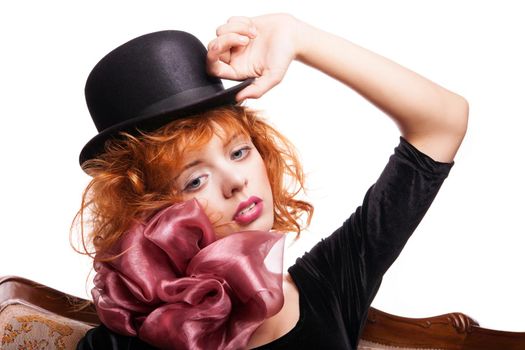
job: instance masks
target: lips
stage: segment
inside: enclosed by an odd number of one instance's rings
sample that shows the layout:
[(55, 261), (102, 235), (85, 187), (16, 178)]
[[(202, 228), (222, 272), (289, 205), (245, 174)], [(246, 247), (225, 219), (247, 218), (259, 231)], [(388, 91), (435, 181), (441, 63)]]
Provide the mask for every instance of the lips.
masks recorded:
[(246, 200), (240, 203), (234, 215), (233, 220), (239, 224), (246, 225), (257, 219), (262, 213), (263, 205), (262, 199), (256, 196), (252, 196)]

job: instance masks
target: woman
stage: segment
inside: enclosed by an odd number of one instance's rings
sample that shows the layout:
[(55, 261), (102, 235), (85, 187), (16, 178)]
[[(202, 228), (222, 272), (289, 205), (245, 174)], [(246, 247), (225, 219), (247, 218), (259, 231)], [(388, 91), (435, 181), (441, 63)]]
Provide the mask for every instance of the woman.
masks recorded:
[[(106, 77), (125, 65), (120, 57), (110, 70), (99, 69), (86, 86), (87, 102), (100, 134), (85, 147), (81, 155), (82, 167), (95, 178), (86, 191), (84, 210), (92, 210), (91, 238), (96, 251), (94, 300), (104, 325), (94, 329), (79, 343), (78, 349), (144, 349), (155, 348), (228, 349), (247, 348), (270, 349), (355, 349), (371, 303), (386, 272), (429, 207), (451, 167), (467, 128), (468, 105), (465, 99), (384, 58), (347, 41), (313, 27), (285, 13), (251, 18), (234, 16), (217, 29), (217, 37), (209, 43), (205, 70), (216, 77), (245, 81), (232, 89), (216, 91), (212, 97), (192, 86), (186, 86), (178, 97), (163, 97), (159, 103), (147, 102), (145, 110), (140, 102), (165, 82), (163, 76), (152, 78), (150, 73), (122, 74), (133, 79), (113, 85)], [(293, 59), (303, 62), (348, 85), (394, 119), (403, 137), (378, 181), (369, 189), (362, 204), (339, 229), (303, 256), (282, 276), (276, 272), (281, 265), (282, 241), (276, 231), (300, 231), (299, 219), (302, 214), (312, 215), (312, 205), (294, 198), (303, 183), (301, 168), (289, 142), (252, 112), (240, 106), (231, 106), (232, 96), (238, 101), (259, 97), (281, 81)], [(146, 54), (150, 43), (122, 56), (148, 57), (140, 66), (149, 68), (152, 55)], [(108, 108), (108, 113), (99, 111), (123, 96), (123, 112)], [(186, 74), (197, 75), (196, 69), (177, 69), (171, 83)], [(97, 96), (104, 89), (120, 92), (101, 103)], [(136, 114), (125, 108), (139, 100)], [(287, 187), (290, 178), (298, 183), (296, 189)], [(136, 89), (143, 81), (149, 81), (148, 89)], [(170, 62), (169, 55), (159, 55), (163, 62)], [(123, 130), (129, 136), (116, 136)], [(200, 61), (185, 57), (185, 62)]]

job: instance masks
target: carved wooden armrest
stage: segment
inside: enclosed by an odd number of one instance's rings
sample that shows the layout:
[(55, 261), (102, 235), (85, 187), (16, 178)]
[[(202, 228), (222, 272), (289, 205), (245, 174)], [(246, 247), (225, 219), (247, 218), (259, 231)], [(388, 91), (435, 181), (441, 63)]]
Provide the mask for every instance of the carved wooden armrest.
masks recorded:
[(426, 318), (409, 318), (389, 314), (371, 307), (369, 311), (367, 321), (361, 339), (366, 341), (389, 346), (393, 349), (397, 348), (418, 349), (470, 350), (525, 350), (525, 332), (510, 332), (487, 329), (480, 326), (477, 321), (462, 313), (457, 312)]

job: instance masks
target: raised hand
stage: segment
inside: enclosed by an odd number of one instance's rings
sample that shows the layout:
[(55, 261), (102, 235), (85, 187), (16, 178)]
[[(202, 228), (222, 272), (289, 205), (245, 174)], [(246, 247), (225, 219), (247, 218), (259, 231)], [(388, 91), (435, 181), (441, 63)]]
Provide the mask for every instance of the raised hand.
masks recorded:
[(216, 31), (217, 37), (210, 42), (208, 46), (207, 65), (209, 74), (222, 78), (236, 80), (241, 80), (254, 77), (258, 79), (237, 94), (236, 99), (241, 101), (247, 98), (259, 98), (282, 80), (292, 60), (297, 56), (297, 28), (299, 21), (287, 14), (274, 14), (250, 18), (246, 17), (232, 17), (224, 24), (218, 27)]

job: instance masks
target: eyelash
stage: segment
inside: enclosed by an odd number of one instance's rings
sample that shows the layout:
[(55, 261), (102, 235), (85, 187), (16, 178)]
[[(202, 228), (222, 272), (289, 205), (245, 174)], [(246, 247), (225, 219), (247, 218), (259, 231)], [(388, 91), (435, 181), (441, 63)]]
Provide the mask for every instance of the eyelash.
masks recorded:
[[(252, 148), (252, 147), (248, 146), (244, 146), (232, 152), (230, 156), (231, 159), (237, 161), (246, 158)], [(200, 179), (204, 177), (207, 177), (209, 175), (201, 175), (197, 177), (192, 179), (184, 186), (183, 192), (192, 192), (198, 190), (201, 186), (196, 187), (192, 188), (190, 186), (193, 182)], [(233, 155), (235, 153), (243, 151), (242, 152), (244, 153), (238, 158), (234, 158)]]
[[(206, 177), (209, 175), (203, 175), (199, 176), (190, 180), (185, 186), (183, 190), (185, 192), (191, 192), (199, 189), (200, 187), (191, 188), (190, 186), (193, 182), (202, 178), (202, 177)], [(200, 183), (199, 184), (200, 186)]]
[(249, 146), (244, 146), (232, 152), (231, 159), (233, 155), (233, 154), (241, 151), (245, 151), (245, 152), (241, 158), (237, 158), (233, 160), (235, 160), (244, 159), (249, 153), (251, 149), (251, 147)]

